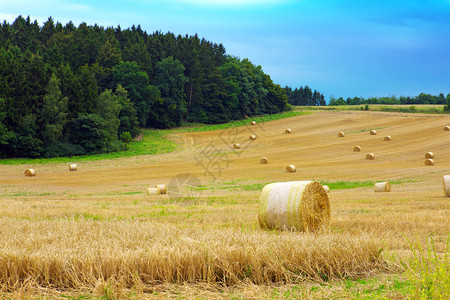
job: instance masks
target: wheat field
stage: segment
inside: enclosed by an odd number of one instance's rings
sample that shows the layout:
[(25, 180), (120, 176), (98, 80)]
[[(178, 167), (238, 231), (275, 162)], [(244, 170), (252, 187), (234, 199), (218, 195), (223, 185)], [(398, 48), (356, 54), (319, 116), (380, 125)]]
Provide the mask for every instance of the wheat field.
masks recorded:
[[(178, 151), (164, 154), (98, 161), (77, 162), (78, 171), (69, 173), (68, 164), (50, 163), (31, 165), (0, 165), (0, 293), (5, 297), (18, 298), (51, 297), (124, 298), (279, 298), (277, 291), (331, 282), (339, 290), (343, 280), (401, 275), (406, 269), (404, 262), (411, 254), (411, 243), (419, 240), (423, 245), (431, 235), (437, 253), (444, 253), (450, 230), (450, 200), (444, 196), (442, 178), (450, 172), (450, 135), (442, 129), (450, 123), (449, 116), (372, 112), (318, 111), (305, 115), (250, 126), (205, 132), (172, 133), (169, 137), (179, 144)], [(266, 231), (259, 227), (257, 216), (259, 194), (264, 185), (272, 181), (316, 180), (330, 185), (331, 225), (326, 232), (316, 233)], [(168, 184), (169, 195), (146, 195), (146, 189), (159, 184)], [(372, 182), (391, 181), (391, 193), (374, 193)], [(320, 298), (329, 296), (322, 288), (314, 292), (300, 292), (303, 298)], [(424, 166), (424, 154), (430, 151), (435, 153), (435, 166)], [(29, 168), (36, 168), (36, 177), (25, 177), (23, 171)], [(296, 165), (297, 173), (285, 173), (285, 167), (290, 164)], [(345, 299), (350, 295), (343, 289), (335, 297)], [(370, 152), (375, 154), (375, 160), (366, 160), (365, 155)], [(258, 163), (263, 155), (269, 159), (268, 165)], [(361, 145), (361, 152), (352, 152), (355, 145)], [(241, 149), (233, 149), (233, 143), (241, 143)], [(346, 182), (360, 186), (351, 188), (345, 187)], [(377, 136), (369, 135), (371, 129), (377, 129)], [(391, 135), (392, 141), (384, 142), (385, 135)], [(292, 134), (284, 134), (285, 128), (292, 128)], [(337, 136), (339, 131), (346, 133), (344, 139)], [(254, 134), (257, 140), (248, 140)]]

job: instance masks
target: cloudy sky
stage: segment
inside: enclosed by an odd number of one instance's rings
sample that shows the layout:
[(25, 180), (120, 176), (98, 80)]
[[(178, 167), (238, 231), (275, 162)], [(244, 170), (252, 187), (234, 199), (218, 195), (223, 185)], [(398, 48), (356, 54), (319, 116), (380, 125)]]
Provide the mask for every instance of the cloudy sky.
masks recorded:
[(196, 34), (213, 42), (224, 44), (228, 54), (242, 58), (249, 58), (254, 64), (262, 66), (263, 70), (282, 86), (298, 87), (307, 85), (322, 92), (326, 97), (383, 96), (415, 96), (422, 92), (436, 95), (442, 92), (446, 95), (450, 92), (450, 0), (399, 0), (395, 1), (381, 0), (298, 0), (104, 0), (0, 0), (0, 19), (11, 23), (18, 15), (29, 16), (41, 24), (51, 16), (54, 20), (65, 24), (71, 19), (76, 26), (82, 22), (124, 28), (140, 24), (149, 34), (157, 30), (179, 34)]

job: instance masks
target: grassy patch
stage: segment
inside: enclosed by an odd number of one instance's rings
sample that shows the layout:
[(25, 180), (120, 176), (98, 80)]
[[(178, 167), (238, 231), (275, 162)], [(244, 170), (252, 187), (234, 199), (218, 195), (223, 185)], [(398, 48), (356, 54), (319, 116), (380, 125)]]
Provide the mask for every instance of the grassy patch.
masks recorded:
[(0, 159), (0, 164), (7, 165), (30, 164), (59, 163), (91, 161), (122, 158), (143, 155), (150, 155), (170, 152), (176, 150), (176, 143), (164, 137), (168, 134), (167, 130), (157, 130), (145, 129), (143, 132), (143, 138), (139, 141), (133, 141), (129, 144), (129, 148), (127, 151), (99, 154), (88, 155), (69, 157), (43, 158), (35, 158), (37, 159), (24, 158)]
[[(240, 126), (248, 126), (249, 120), (245, 119), (222, 124), (217, 124), (211, 125), (188, 123), (182, 128), (162, 130), (144, 129), (141, 141), (132, 141), (128, 146), (128, 150), (124, 151), (109, 153), (87, 155), (70, 157), (42, 158), (16, 158), (0, 159), (0, 165), (38, 164), (51, 163), (64, 163), (73, 162), (94, 161), (146, 155), (151, 155), (171, 152), (175, 150), (177, 146), (176, 142), (166, 138), (167, 134), (185, 132), (197, 132), (217, 130)], [(298, 107), (290, 111), (271, 115), (265, 115), (251, 118), (261, 125), (265, 122), (286, 118), (302, 115), (310, 113), (302, 110)]]

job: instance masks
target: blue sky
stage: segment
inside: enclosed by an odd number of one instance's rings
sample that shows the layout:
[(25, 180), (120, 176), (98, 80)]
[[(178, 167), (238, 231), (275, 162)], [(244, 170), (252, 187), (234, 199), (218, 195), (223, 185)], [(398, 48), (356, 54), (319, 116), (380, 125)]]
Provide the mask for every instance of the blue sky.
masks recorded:
[(49, 16), (65, 25), (70, 19), (76, 25), (84, 21), (89, 24), (127, 28), (138, 24), (150, 34), (156, 30), (178, 34), (196, 34), (213, 42), (224, 44), (228, 54), (243, 58), (249, 58), (255, 65), (261, 65), (263, 69), (274, 81), (282, 86), (298, 87), (307, 85), (322, 92), (328, 100), (330, 96), (341, 97), (402, 96), (415, 96), (422, 92), (431, 94), (450, 93), (450, 0), (398, 1), (380, 1), (285, 0), (132, 0), (0, 0), (0, 20), (11, 22), (19, 15), (36, 19), (42, 24)]

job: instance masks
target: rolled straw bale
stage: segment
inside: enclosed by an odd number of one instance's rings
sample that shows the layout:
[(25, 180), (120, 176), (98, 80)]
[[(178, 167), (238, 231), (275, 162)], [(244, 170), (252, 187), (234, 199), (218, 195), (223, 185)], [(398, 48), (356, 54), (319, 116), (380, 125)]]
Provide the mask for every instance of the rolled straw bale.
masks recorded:
[(291, 173), (297, 172), (296, 171), (296, 167), (293, 165), (288, 165), (286, 168), (286, 172)]
[(369, 153), (367, 154), (366, 155), (366, 159), (371, 160), (373, 160), (375, 157), (373, 153)]
[(450, 197), (450, 175), (444, 175), (443, 178), (444, 190), (445, 196)]
[(391, 141), (391, 137), (389, 135), (385, 137), (384, 140), (385, 141)]
[(77, 165), (75, 164), (69, 164), (69, 171), (77, 171)]
[(353, 149), (354, 152), (360, 152), (361, 151), (361, 147), (359, 146), (355, 146)]
[(445, 126), (444, 129), (446, 131), (450, 131), (450, 126)]
[(344, 137), (345, 136), (344, 132), (339, 132), (338, 135), (338, 137)]
[(239, 143), (235, 143), (234, 145), (233, 143), (233, 148), (236, 149), (240, 149), (241, 147)]
[(329, 198), (326, 191), (320, 183), (315, 181), (295, 181), (291, 182), (281, 182), (268, 184), (262, 190), (259, 203), (258, 218), (261, 228), (270, 229), (293, 230), (312, 232), (318, 231), (321, 229), (325, 229), (329, 226), (330, 218), (330, 205)]
[(376, 135), (376, 130), (370, 130), (370, 135)]
[(260, 164), (268, 164), (268, 159), (266, 157), (262, 157), (260, 160)]
[(374, 187), (374, 191), (377, 192), (390, 192), (391, 190), (391, 186), (389, 182), (378, 182), (380, 183), (375, 183)]
[(147, 195), (159, 195), (160, 193), (158, 188), (154, 187), (155, 188), (148, 188), (147, 191)]
[(287, 128), (285, 131), (285, 133), (290, 134), (292, 132), (290, 128)]
[(425, 157), (426, 159), (430, 159), (434, 158), (434, 153), (432, 152), (427, 152), (425, 155)]
[(165, 184), (160, 184), (156, 185), (157, 190), (158, 188), (159, 194), (165, 194), (167, 193), (167, 189)]
[(328, 193), (330, 193), (330, 189), (327, 185), (323, 185), (324, 190)]
[(251, 125), (253, 126), (256, 125), (256, 121), (251, 121), (250, 124)]
[(433, 166), (434, 164), (434, 160), (432, 159), (426, 159), (424, 163), (426, 166)]
[(256, 135), (250, 135), (249, 138), (249, 140), (256, 140)]
[(25, 176), (31, 177), (36, 175), (36, 171), (33, 169), (27, 169), (24, 173)]

